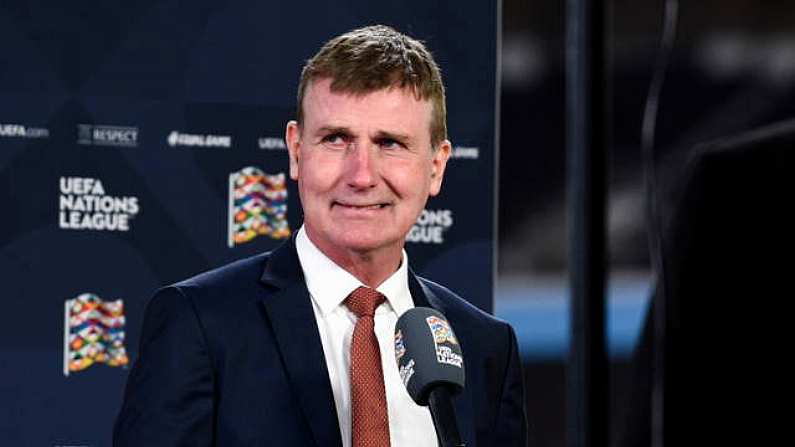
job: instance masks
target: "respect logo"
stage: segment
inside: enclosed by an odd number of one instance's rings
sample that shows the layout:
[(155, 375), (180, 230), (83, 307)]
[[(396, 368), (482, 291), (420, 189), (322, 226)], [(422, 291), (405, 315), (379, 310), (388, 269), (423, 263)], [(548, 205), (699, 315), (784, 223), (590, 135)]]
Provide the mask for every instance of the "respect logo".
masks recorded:
[(78, 144), (84, 145), (105, 146), (130, 147), (137, 147), (139, 131), (137, 127), (84, 124), (78, 124)]

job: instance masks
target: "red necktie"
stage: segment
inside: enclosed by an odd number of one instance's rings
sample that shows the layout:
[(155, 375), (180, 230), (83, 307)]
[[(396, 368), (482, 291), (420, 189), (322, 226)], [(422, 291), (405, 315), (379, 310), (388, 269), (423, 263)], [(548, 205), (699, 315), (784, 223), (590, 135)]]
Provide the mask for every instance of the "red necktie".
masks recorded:
[(352, 292), (345, 301), (346, 306), (358, 317), (353, 332), (350, 356), (350, 369), (352, 412), (352, 447), (390, 447), (390, 442), (386, 398), (379, 346), (374, 330), (374, 311), (386, 298), (374, 289), (362, 286)]

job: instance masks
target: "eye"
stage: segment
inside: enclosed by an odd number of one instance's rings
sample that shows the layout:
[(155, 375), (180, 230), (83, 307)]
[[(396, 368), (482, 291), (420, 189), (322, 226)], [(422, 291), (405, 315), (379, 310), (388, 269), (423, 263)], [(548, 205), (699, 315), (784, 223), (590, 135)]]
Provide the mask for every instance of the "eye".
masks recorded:
[(389, 150), (396, 150), (401, 149), (405, 147), (402, 143), (394, 139), (390, 138), (384, 138), (379, 141), (379, 146), (384, 149)]
[(327, 135), (322, 138), (321, 143), (326, 146), (331, 148), (338, 149), (344, 149), (348, 146), (350, 141), (350, 137), (344, 133), (340, 132), (335, 132)]

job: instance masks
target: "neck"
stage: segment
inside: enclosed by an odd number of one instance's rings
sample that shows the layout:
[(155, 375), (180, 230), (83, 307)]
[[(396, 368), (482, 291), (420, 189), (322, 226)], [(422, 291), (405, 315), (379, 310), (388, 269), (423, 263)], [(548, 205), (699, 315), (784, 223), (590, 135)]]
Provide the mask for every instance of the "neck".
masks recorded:
[(342, 258), (329, 257), (341, 267), (350, 273), (365, 285), (372, 288), (376, 288), (399, 269), (402, 258), (402, 254), (399, 252), (395, 254), (373, 253), (362, 254), (360, 253), (352, 253)]
[(402, 246), (391, 246), (362, 251), (341, 249), (337, 247), (326, 247), (322, 242), (314, 240), (308, 231), (307, 236), (319, 250), (336, 264), (355, 277), (365, 285), (372, 288), (376, 288), (399, 269), (402, 261)]

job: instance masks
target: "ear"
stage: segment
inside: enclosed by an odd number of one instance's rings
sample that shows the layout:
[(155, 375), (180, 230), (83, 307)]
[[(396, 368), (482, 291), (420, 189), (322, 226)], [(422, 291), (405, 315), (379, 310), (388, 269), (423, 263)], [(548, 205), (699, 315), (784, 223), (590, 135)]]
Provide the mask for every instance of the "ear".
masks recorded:
[(431, 182), (429, 192), (430, 197), (438, 195), (441, 189), (442, 182), (446, 166), (450, 156), (452, 148), (451, 142), (448, 140), (443, 140), (433, 153), (431, 162), (432, 164), (430, 176), (431, 176)]
[(301, 143), (300, 138), (301, 131), (297, 121), (292, 120), (287, 123), (285, 133), (285, 139), (289, 153), (289, 166), (290, 178), (297, 181), (298, 180), (300, 152), (300, 147)]

